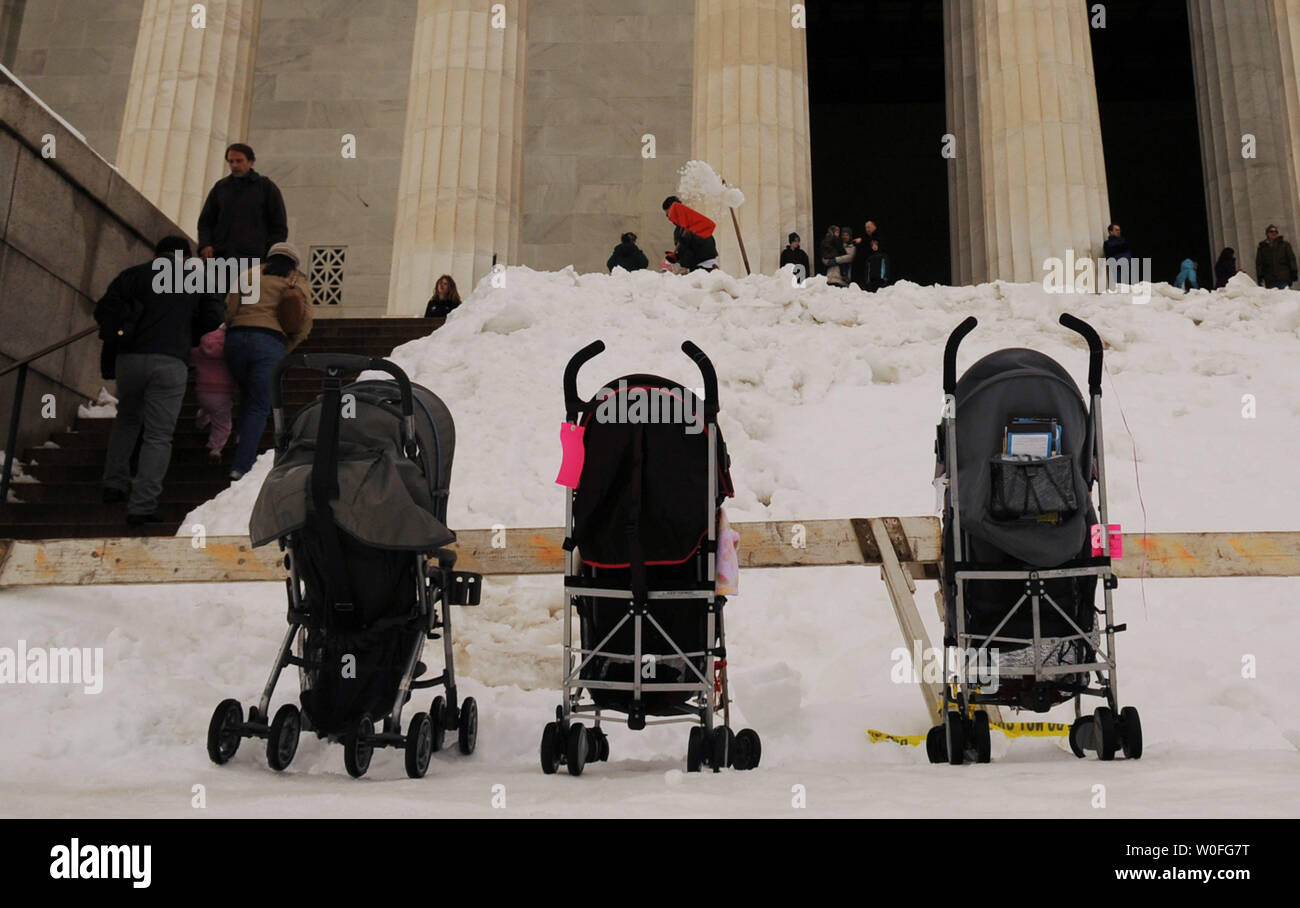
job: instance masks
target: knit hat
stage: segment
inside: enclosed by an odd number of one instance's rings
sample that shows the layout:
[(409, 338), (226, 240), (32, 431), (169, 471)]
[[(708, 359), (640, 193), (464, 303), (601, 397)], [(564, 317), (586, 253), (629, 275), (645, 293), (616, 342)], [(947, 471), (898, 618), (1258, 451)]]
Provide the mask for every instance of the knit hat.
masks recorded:
[(296, 247), (287, 242), (278, 242), (271, 246), (267, 254), (267, 258), (277, 255), (282, 255), (291, 259), (296, 267), (301, 264), (301, 257)]
[(791, 232), (788, 237), (788, 243), (792, 243), (800, 240), (800, 237), (797, 233)]

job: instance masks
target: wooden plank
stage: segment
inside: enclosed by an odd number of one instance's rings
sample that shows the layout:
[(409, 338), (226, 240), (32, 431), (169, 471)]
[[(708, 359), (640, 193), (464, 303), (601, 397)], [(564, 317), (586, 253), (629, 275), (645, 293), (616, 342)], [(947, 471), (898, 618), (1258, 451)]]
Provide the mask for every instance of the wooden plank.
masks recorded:
[[(884, 520), (874, 517), (869, 524), (877, 550), (882, 556), (881, 575), (886, 585), (907, 652), (927, 654), (932, 652), (930, 640), (918, 612), (913, 595), (915, 588), (911, 578), (904, 571)], [(942, 708), (942, 684), (922, 682), (918, 685), (925, 702), (927, 716), (932, 723)], [(922, 665), (913, 665), (914, 672), (921, 672)]]
[[(144, 537), (0, 542), (0, 586), (262, 581), (282, 579), (281, 554), (274, 544), (253, 550), (245, 537), (208, 537), (205, 547), (194, 548), (190, 537)], [(1142, 573), (1144, 552), (1146, 578), (1198, 577), (1300, 576), (1300, 532), (1149, 534), (1144, 544), (1141, 534), (1125, 534), (1125, 557), (1116, 562), (1117, 576), (1133, 578)], [(881, 564), (880, 551), (866, 518), (738, 523), (742, 567), (753, 568)], [(460, 568), (492, 575), (561, 573), (563, 564), (561, 528), (462, 529), (457, 548)], [(932, 517), (881, 518), (905, 572), (917, 578), (935, 578), (941, 554), (939, 521)]]

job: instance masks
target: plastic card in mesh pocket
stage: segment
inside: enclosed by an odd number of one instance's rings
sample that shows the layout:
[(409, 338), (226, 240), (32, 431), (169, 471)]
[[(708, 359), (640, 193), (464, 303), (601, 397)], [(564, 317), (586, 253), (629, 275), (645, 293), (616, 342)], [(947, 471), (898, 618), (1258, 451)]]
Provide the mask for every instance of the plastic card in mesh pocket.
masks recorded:
[(1071, 455), (1059, 455), (1043, 458), (1018, 458), (1007, 455), (997, 455), (989, 461), (992, 473), (990, 513), (994, 518), (1007, 520), (1026, 518), (1054, 520), (1074, 512), (1078, 506), (1075, 492), (1073, 459)]

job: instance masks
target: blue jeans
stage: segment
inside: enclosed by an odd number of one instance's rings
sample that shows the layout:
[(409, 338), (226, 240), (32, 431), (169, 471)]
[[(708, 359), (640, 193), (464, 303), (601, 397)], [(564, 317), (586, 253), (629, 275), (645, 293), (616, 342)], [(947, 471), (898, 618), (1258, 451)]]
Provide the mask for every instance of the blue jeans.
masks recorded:
[[(188, 381), (188, 371), (185, 361), (165, 354), (120, 354), (116, 360), (118, 407), (109, 440), (103, 480), (104, 487), (129, 492), (127, 512), (134, 515), (147, 515), (156, 512), (164, 478), (169, 468), (174, 432)], [(137, 471), (133, 481), (130, 474), (129, 463), (138, 438), (143, 434)]]
[(241, 398), (237, 423), (239, 437), (232, 468), (246, 474), (251, 469), (258, 454), (259, 443), (271, 411), (271, 383), (273, 370), (285, 354), (286, 342), (266, 332), (252, 329), (231, 328), (227, 334), (224, 350), (225, 361), (241, 392)]

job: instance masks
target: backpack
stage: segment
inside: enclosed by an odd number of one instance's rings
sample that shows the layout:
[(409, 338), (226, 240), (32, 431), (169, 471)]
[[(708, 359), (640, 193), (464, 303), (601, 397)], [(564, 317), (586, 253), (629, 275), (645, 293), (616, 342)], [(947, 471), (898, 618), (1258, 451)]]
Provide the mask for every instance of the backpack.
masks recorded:
[(288, 284), (283, 291), (277, 306), (276, 317), (284, 333), (290, 337), (296, 336), (301, 330), (307, 318), (307, 298), (297, 284), (298, 272), (293, 272), (288, 279)]

